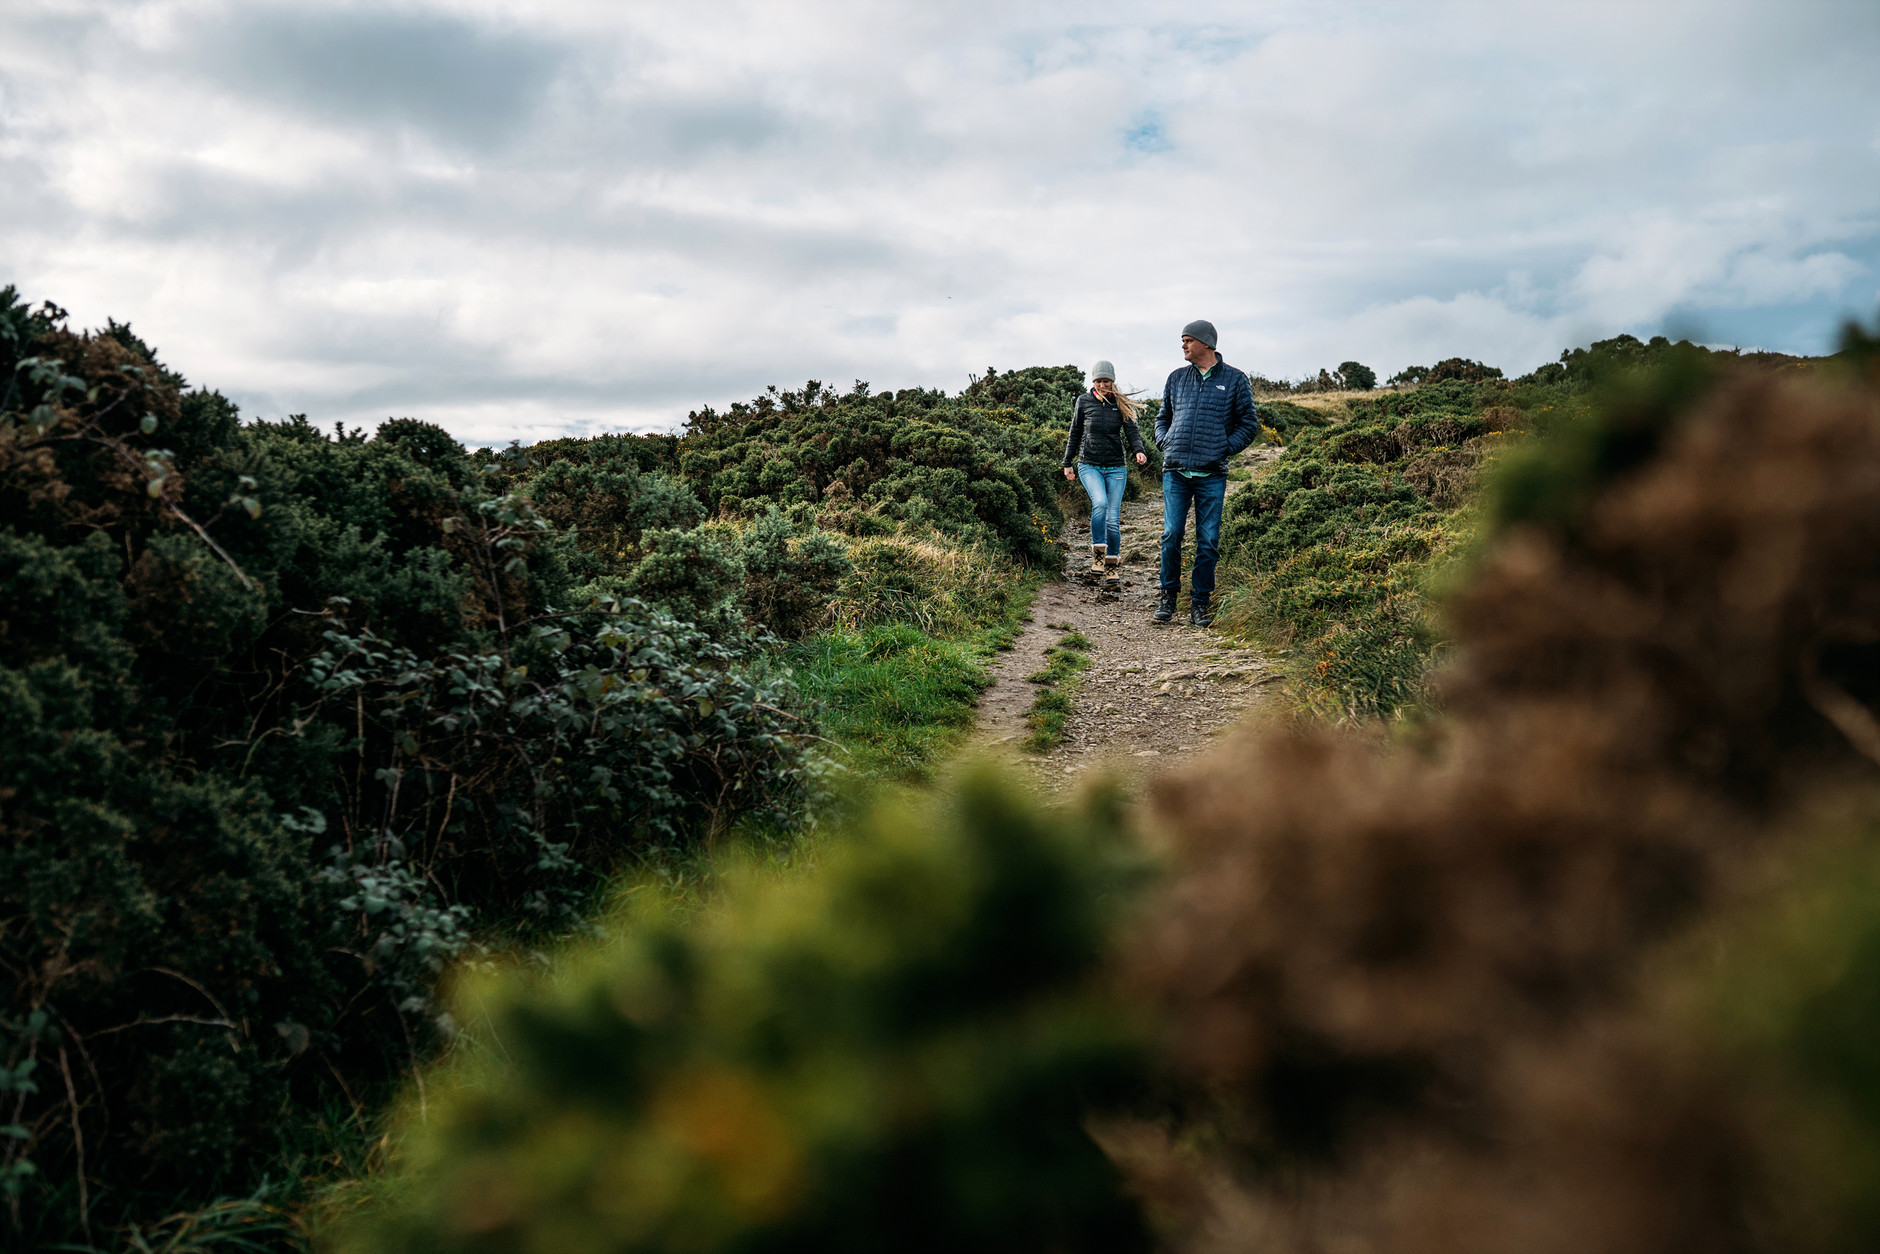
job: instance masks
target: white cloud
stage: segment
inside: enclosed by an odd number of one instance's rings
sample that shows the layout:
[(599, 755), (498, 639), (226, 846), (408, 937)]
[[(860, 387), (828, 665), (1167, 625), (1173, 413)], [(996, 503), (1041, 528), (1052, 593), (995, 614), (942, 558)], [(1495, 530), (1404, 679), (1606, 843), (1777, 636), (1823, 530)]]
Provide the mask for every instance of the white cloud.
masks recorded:
[(1847, 313), (1871, 313), (1880, 261), (1879, 7), (1862, 4), (1475, 5), (760, 2), (682, 6), (578, 0), (529, 6), (527, 23), (495, 1), (16, 3), (0, 17), (0, 278), (69, 307), (84, 324), (127, 318), (193, 380), (225, 389), (254, 411), (367, 423), (392, 413), (426, 417), (476, 441), (678, 421), (688, 409), (807, 379), (957, 387), (983, 367), (1113, 358), (1136, 386), (1157, 384), (1187, 318), (1212, 317), (1229, 360), (1272, 375), (1298, 375), (1354, 356), (1384, 373), (1458, 353), (1522, 371), (1589, 335), (1696, 325), (1747, 328), (1771, 347), (1818, 352)]

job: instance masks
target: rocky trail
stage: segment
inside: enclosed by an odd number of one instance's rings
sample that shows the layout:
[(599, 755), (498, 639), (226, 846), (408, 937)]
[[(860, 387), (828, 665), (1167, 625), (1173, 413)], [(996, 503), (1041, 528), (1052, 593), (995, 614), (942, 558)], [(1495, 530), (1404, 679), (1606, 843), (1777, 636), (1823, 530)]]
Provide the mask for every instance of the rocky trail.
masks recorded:
[[(1157, 562), (1163, 504), (1158, 490), (1122, 507), (1122, 589), (1110, 596), (1089, 575), (1088, 514), (1073, 514), (1060, 538), (1069, 553), (1065, 579), (1041, 587), (1022, 635), (992, 666), (992, 682), (980, 700), (976, 743), (1009, 757), (1045, 791), (1055, 792), (1074, 784), (1091, 768), (1106, 767), (1136, 785), (1204, 750), (1212, 737), (1246, 718), (1272, 692), (1279, 675), (1256, 649), (1232, 642), (1216, 630), (1187, 626), (1185, 597), (1175, 621), (1161, 626), (1151, 621), (1157, 594)], [(1026, 678), (1046, 665), (1045, 653), (1070, 630), (1089, 638), (1092, 666), (1079, 676), (1065, 741), (1040, 755), (1024, 751), (1028, 715), (1039, 689)], [(1255, 448), (1242, 463), (1265, 461), (1279, 451)]]

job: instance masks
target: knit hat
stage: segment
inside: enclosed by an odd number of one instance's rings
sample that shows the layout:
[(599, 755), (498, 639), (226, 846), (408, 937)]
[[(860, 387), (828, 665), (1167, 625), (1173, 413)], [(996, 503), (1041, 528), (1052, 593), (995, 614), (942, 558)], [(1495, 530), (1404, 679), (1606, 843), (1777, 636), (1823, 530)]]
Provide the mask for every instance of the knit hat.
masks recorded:
[(1188, 323), (1182, 330), (1183, 337), (1191, 337), (1202, 342), (1210, 349), (1217, 348), (1218, 338), (1214, 324), (1205, 320), (1196, 320)]
[(1093, 383), (1098, 380), (1106, 379), (1115, 382), (1116, 374), (1112, 363), (1107, 360), (1098, 360), (1091, 370), (1091, 378)]

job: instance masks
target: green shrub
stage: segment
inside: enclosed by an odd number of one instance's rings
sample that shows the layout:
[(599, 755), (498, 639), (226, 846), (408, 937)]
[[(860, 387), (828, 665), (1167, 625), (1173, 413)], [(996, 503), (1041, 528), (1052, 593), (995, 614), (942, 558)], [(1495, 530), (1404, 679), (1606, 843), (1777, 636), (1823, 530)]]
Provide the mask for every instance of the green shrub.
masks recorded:
[(1263, 425), (1281, 434), (1294, 433), (1307, 429), (1326, 425), (1330, 420), (1315, 409), (1289, 401), (1277, 401), (1263, 398), (1257, 402), (1258, 417)]
[[(620, 865), (735, 825), (792, 822), (815, 771), (798, 696), (729, 629), (716, 640), (643, 606), (584, 608), (574, 593), (584, 553), (573, 536), (508, 487), (502, 463), (472, 458), (437, 426), (408, 420), (327, 436), (301, 418), (243, 425), (233, 404), (166, 371), (128, 327), (74, 335), (55, 309), (26, 310), (9, 288), (0, 295), (0, 954), (14, 976), (0, 1000), (0, 1066), (9, 1078), (0, 1158), (9, 1246), (81, 1239), (254, 1191), (330, 1102), (370, 1102), (441, 1034), (427, 996), (437, 968), (468, 941), (564, 925)], [(683, 492), (648, 474), (620, 527), (688, 517)], [(550, 473), (542, 496), (549, 509), (593, 505), (626, 471), (603, 465), (578, 494)]]
[(558, 529), (574, 531), (575, 545), (569, 556), (570, 568), (578, 578), (628, 574), (644, 555), (642, 546), (646, 533), (691, 529), (704, 520), (704, 509), (687, 485), (659, 472), (646, 473), (610, 462), (552, 461), (528, 478), (524, 490), (536, 512)]
[(846, 543), (821, 531), (799, 536), (788, 518), (772, 510), (751, 523), (740, 536), (744, 577), (742, 597), (747, 614), (779, 637), (795, 639), (826, 623), (832, 617), (832, 603), (841, 585), (854, 571)]
[(1019, 410), (978, 409), (965, 400), (921, 390), (873, 394), (864, 383), (842, 396), (811, 382), (800, 392), (768, 393), (750, 404), (738, 403), (722, 414), (710, 409), (691, 413), (679, 453), (680, 470), (713, 511), (729, 516), (756, 517), (772, 507), (817, 518), (821, 527), (862, 537), (900, 532), (918, 537), (937, 534), (964, 544), (978, 543), (1026, 564), (1056, 565), (1060, 556), (1053, 543), (1062, 520), (1056, 503), (1062, 430), (1036, 426)]
[(614, 939), (565, 956), (547, 978), (514, 974), (470, 983), (456, 1000), (477, 1044), (430, 1078), (425, 1111), (409, 1108), (396, 1138), (393, 1174), (373, 1206), (342, 1221), (331, 1246), (341, 1252), (461, 1250), (1136, 1250), (1148, 1247), (1144, 1228), (1082, 1124), (1090, 1111), (1131, 1098), (1139, 1082), (1140, 1026), (1098, 977), (1109, 930), (1124, 899), (1114, 802), (1070, 821), (1038, 813), (992, 780), (976, 775), (944, 801), (876, 814), (864, 828), (829, 848), (819, 868), (783, 879), (756, 870), (726, 875), (721, 899), (703, 913), (677, 911), (644, 892), (608, 928)]
[(1344, 389), (1369, 391), (1376, 386), (1376, 373), (1369, 367), (1355, 361), (1346, 361), (1338, 367), (1338, 380)]
[(623, 582), (626, 594), (665, 606), (679, 618), (725, 631), (741, 620), (739, 603), (746, 574), (737, 532), (720, 524), (683, 530), (665, 529), (648, 533), (644, 538), (646, 554)]
[[(1501, 395), (1452, 381), (1353, 403), (1345, 423), (1292, 428), (1285, 452), (1269, 472), (1232, 495), (1224, 512), (1222, 626), (1255, 634), (1290, 653), (1303, 704), (1332, 717), (1360, 719), (1394, 715), (1425, 700), (1424, 677), (1440, 638), (1426, 620), (1424, 585), (1429, 569), (1460, 549), (1468, 530), (1457, 511), (1467, 502), (1490, 438), (1525, 421), (1518, 409), (1485, 407)], [(1276, 405), (1262, 404), (1263, 418)]]

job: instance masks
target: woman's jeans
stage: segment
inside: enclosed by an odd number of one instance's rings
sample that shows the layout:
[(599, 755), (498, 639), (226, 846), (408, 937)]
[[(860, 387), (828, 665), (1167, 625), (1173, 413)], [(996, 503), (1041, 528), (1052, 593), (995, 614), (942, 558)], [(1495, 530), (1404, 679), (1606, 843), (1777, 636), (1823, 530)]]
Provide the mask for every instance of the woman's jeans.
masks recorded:
[(1091, 544), (1105, 544), (1110, 555), (1121, 556), (1120, 513), (1127, 482), (1127, 465), (1107, 467), (1078, 463), (1078, 477), (1091, 502)]
[(1183, 541), (1187, 514), (1192, 507), (1195, 519), (1196, 543), (1191, 575), (1193, 592), (1204, 599), (1213, 592), (1227, 480), (1225, 474), (1191, 478), (1172, 471), (1165, 471), (1163, 477), (1165, 515), (1160, 558), (1160, 588), (1165, 591), (1179, 591)]

